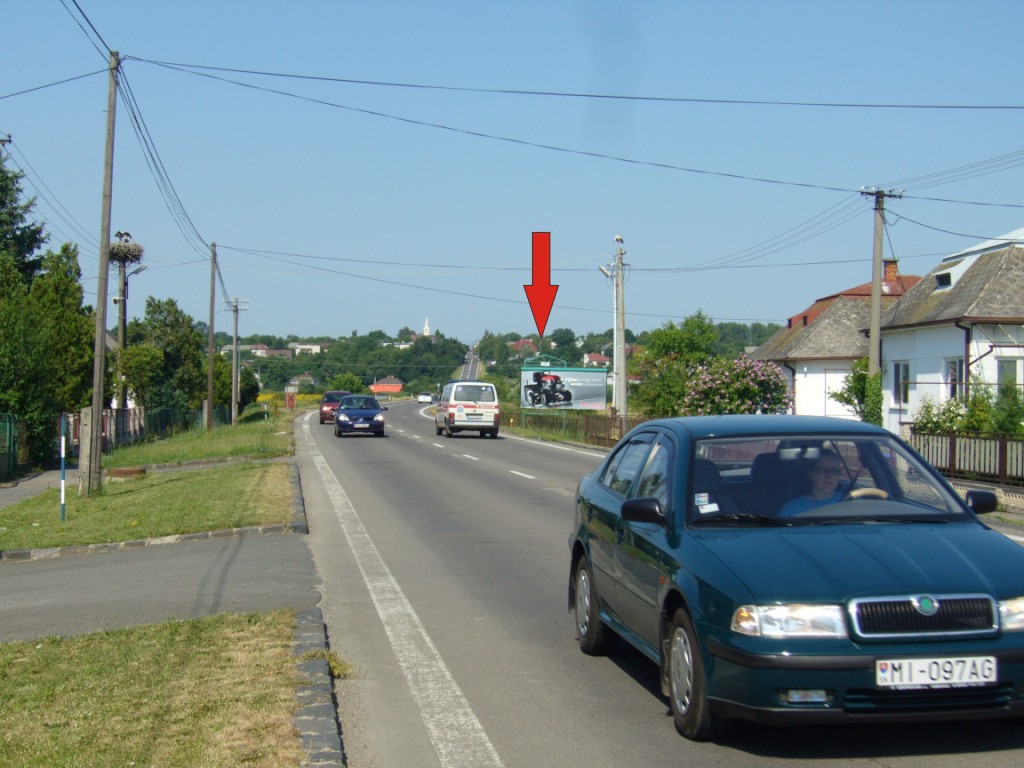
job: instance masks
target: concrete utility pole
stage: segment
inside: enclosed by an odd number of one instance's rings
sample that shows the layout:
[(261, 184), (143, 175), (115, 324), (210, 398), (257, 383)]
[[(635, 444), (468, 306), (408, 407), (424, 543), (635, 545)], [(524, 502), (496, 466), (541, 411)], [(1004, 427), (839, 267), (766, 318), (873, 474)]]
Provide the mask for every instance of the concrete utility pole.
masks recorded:
[(881, 293), (883, 269), (884, 202), (886, 197), (902, 198), (902, 191), (883, 191), (875, 188), (861, 190), (862, 195), (874, 197), (875, 203), (873, 258), (872, 271), (872, 286), (870, 310), (869, 345), (869, 377), (874, 375), (880, 370), (881, 348), (880, 326), (881, 312)]
[(216, 242), (211, 242), (211, 279), (209, 305), (208, 344), (208, 376), (206, 422), (207, 432), (212, 431), (213, 425), (214, 379), (214, 361), (215, 347), (214, 328), (217, 267), (216, 262)]
[(247, 311), (248, 307), (239, 307), (240, 303), (248, 303), (248, 300), (241, 300), (236, 298), (226, 303), (228, 308), (232, 310), (234, 316), (233, 339), (232, 368), (231, 419), (231, 425), (237, 425), (239, 394), (239, 367), (240, 363), (238, 345), (238, 315), (239, 311)]
[(85, 466), (80, 468), (80, 480), (79, 493), (88, 495), (102, 488), (101, 465), (103, 442), (103, 419), (105, 387), (106, 309), (107, 304), (111, 213), (113, 157), (119, 54), (112, 50), (109, 59), (109, 82), (104, 176), (99, 247), (99, 269), (96, 305), (93, 385), (87, 461), (82, 462)]
[(626, 371), (624, 294), (624, 260), (625, 250), (621, 247), (624, 241), (620, 236), (616, 236), (615, 241), (618, 245), (614, 262), (608, 266), (613, 267), (614, 273), (603, 266), (599, 268), (605, 276), (613, 279), (614, 328), (613, 377), (613, 404), (614, 416), (623, 418), (628, 415)]

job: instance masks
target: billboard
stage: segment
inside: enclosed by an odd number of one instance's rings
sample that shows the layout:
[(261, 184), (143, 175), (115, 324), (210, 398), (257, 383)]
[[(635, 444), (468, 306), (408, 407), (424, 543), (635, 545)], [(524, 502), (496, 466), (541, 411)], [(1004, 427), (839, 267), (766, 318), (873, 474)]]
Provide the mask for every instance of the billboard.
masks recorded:
[(526, 408), (551, 409), (583, 409), (604, 410), (607, 406), (607, 370), (602, 368), (527, 367), (521, 368), (521, 407)]

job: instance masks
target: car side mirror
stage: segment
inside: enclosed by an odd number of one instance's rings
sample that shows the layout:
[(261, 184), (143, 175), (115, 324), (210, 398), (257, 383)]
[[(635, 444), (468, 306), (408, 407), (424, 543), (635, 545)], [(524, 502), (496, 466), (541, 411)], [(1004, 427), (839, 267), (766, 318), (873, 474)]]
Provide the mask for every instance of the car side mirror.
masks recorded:
[(382, 406), (381, 409), (383, 411), (387, 411), (388, 409), (388, 407), (386, 406)]
[(667, 522), (659, 501), (652, 497), (628, 499), (622, 506), (621, 511), (622, 519), (628, 522), (645, 523), (651, 523), (664, 526)]
[(998, 499), (994, 491), (975, 489), (967, 491), (966, 501), (969, 508), (977, 514), (983, 514), (992, 512), (997, 510), (998, 506)]

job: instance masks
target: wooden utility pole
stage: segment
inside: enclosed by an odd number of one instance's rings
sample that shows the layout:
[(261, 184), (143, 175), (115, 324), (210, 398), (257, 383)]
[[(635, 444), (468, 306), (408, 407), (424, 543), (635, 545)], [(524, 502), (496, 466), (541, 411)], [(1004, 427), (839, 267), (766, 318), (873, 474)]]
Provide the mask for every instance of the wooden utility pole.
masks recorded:
[(874, 233), (869, 338), (869, 360), (868, 375), (873, 376), (880, 370), (881, 348), (880, 329), (883, 261), (884, 206), (886, 197), (902, 198), (902, 193), (892, 190), (886, 191), (873, 188), (860, 190), (862, 195), (874, 197)]
[(101, 465), (103, 442), (103, 418), (105, 391), (106, 309), (107, 308), (113, 161), (114, 147), (116, 102), (119, 64), (119, 54), (112, 50), (109, 59), (109, 81), (105, 159), (99, 247), (99, 269), (96, 305), (93, 386), (88, 454), (83, 473), (80, 467), (80, 478), (79, 493), (87, 495), (102, 489)]

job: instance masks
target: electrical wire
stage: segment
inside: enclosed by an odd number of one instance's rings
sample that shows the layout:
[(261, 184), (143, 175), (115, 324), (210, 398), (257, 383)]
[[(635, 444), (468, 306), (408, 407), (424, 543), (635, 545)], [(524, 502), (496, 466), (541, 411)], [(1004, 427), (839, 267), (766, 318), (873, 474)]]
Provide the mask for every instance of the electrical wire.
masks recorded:
[(754, 106), (769, 106), (858, 109), (949, 110), (985, 111), (1004, 110), (1024, 110), (1024, 105), (968, 105), (889, 103), (824, 102), (702, 98), (686, 97), (648, 96), (560, 91), (552, 91), (466, 87), (389, 81), (380, 81), (286, 73), (182, 63), (167, 62), (138, 58), (138, 61), (158, 66), (186, 71), (214, 71), (289, 79), (392, 88), (500, 95), (509, 95), (640, 102)]

